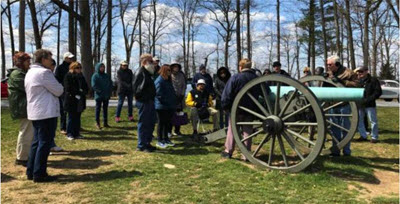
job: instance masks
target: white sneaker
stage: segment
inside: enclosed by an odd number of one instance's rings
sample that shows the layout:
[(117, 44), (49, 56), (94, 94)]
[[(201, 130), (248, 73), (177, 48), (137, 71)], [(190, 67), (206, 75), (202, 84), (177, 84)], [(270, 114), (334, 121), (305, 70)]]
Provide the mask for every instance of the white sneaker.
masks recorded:
[(49, 150), (52, 152), (59, 152), (63, 151), (63, 148), (56, 146), (54, 147), (53, 147)]
[(72, 136), (67, 136), (67, 139), (72, 141), (72, 140), (76, 139)]
[(172, 134), (170, 133), (168, 133), (168, 138), (171, 138), (172, 136)]

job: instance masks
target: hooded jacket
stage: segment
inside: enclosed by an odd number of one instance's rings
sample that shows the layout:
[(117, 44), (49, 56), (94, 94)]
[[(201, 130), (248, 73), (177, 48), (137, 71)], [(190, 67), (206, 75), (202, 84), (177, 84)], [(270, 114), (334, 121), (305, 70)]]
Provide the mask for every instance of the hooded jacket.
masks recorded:
[(11, 114), (12, 119), (18, 119), (27, 118), (27, 105), (26, 94), (24, 84), (26, 73), (26, 71), (22, 69), (17, 67), (12, 67), (14, 68), (8, 69), (8, 75), (7, 73), (8, 81), (8, 94), (9, 106)]
[[(220, 100), (224, 89), (226, 84), (230, 78), (231, 76), (231, 74), (227, 68), (223, 67), (222, 67), (217, 70), (217, 77), (215, 79), (214, 87), (217, 99), (218, 100)], [(224, 69), (226, 72), (227, 73), (225, 78), (221, 78), (221, 73)]]
[(92, 88), (95, 94), (95, 100), (107, 100), (110, 98), (112, 90), (112, 82), (109, 75), (104, 72), (105, 73), (100, 73), (100, 67), (105, 64), (101, 63), (97, 63), (95, 67), (95, 72), (92, 76), (91, 81)]
[(133, 72), (128, 68), (124, 69), (120, 68), (117, 72), (117, 87), (118, 85), (117, 92), (119, 94), (132, 94), (132, 92)]
[(134, 76), (133, 88), (133, 92), (136, 100), (141, 102), (145, 102), (154, 101), (154, 98), (156, 94), (156, 91), (155, 86), (150, 73), (144, 67), (140, 67), (136, 72)]
[(184, 74), (180, 69), (176, 74), (172, 73), (171, 76), (172, 82), (176, 95), (180, 96), (184, 96), (186, 91), (186, 79)]

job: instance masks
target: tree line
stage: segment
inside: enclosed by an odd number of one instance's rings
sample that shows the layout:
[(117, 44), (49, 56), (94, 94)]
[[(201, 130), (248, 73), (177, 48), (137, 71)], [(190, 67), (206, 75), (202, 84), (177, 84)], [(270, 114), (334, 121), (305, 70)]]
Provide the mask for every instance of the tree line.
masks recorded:
[[(183, 65), (184, 71), (188, 77), (196, 72), (196, 67), (200, 64), (209, 64), (211, 60), (217, 67), (224, 66), (234, 70), (241, 58), (245, 57), (252, 59), (255, 53), (254, 47), (261, 45), (259, 39), (263, 39), (267, 62), (257, 67), (262, 70), (271, 66), (273, 61), (277, 60), (285, 64), (290, 74), (299, 78), (301, 74), (301, 60), (314, 72), (318, 59), (325, 62), (329, 55), (336, 54), (340, 56), (342, 63), (353, 69), (361, 65), (369, 67), (371, 75), (394, 79), (398, 74), (398, 53), (399, 0), (293, 0), (289, 1), (217, 0), (95, 0), (88, 1), (60, 0), (37, 1), (33, 0), (8, 0), (1, 3), (2, 10), (1, 35), (2, 78), (5, 78), (6, 64), (5, 41), (9, 41), (12, 56), (16, 50), (25, 51), (27, 42), (39, 50), (43, 47), (43, 35), (50, 30), (56, 31), (57, 39), (57, 63), (60, 63), (60, 45), (64, 42), (68, 42), (68, 50), (76, 55), (79, 48), (84, 77), (89, 80), (93, 72), (95, 63), (105, 60), (107, 72), (111, 73), (112, 66), (118, 63), (113, 56), (114, 49), (125, 49), (125, 58), (128, 62), (146, 52), (162, 57), (169, 49), (162, 44), (162, 39), (172, 35), (180, 38), (181, 53), (177, 53), (177, 60)], [(195, 44), (206, 23), (216, 34), (215, 49), (201, 55)], [(275, 12), (275, 19), (265, 19), (264, 23), (269, 29), (260, 36), (255, 36), (256, 30), (252, 18), (260, 11), (269, 12), (272, 8)], [(113, 47), (114, 32), (122, 32), (123, 46)], [(15, 44), (13, 21), (18, 16), (18, 49)], [(33, 31), (33, 40), (27, 41), (25, 36), (27, 20)], [(67, 26), (68, 28), (67, 40), (62, 38), (60, 31)], [(139, 46), (138, 56), (133, 56), (133, 45)], [(296, 18), (288, 19), (291, 12), (301, 14)], [(178, 29), (173, 34), (168, 28), (174, 24)], [(67, 14), (68, 24), (64, 26), (61, 20)], [(116, 25), (122, 27), (122, 31), (115, 29)], [(8, 23), (8, 30), (2, 28)], [(19, 8), (17, 13), (11, 8)], [(286, 20), (282, 21), (282, 13)]]

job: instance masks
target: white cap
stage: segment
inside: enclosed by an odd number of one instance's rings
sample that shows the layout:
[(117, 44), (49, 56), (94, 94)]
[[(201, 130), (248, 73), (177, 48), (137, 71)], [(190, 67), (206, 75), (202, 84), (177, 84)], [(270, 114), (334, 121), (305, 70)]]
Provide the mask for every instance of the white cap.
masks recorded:
[(127, 61), (123, 60), (125, 61), (121, 61), (120, 65), (128, 65)]
[(199, 79), (197, 82), (197, 86), (198, 84), (202, 84), (206, 85), (206, 83), (204, 79)]
[(65, 54), (64, 52), (63, 59), (69, 58), (73, 58), (75, 56), (70, 52), (66, 52)]
[(154, 56), (153, 59), (155, 61), (159, 61), (159, 58), (156, 56)]

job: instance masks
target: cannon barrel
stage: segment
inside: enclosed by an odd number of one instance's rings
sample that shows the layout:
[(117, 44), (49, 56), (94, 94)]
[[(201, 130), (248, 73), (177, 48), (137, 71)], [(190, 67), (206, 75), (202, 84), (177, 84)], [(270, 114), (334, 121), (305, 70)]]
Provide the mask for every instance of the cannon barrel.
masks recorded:
[[(347, 102), (352, 101), (360, 101), (363, 97), (364, 89), (362, 88), (349, 88), (327, 87), (309, 87), (310, 90), (314, 93), (318, 100), (323, 101), (343, 101)], [(295, 90), (295, 88), (291, 86), (281, 86), (280, 89), (280, 97), (281, 97), (290, 92)], [(275, 86), (270, 86), (271, 91), (273, 94), (272, 98), (275, 98), (276, 94), (277, 87)]]

